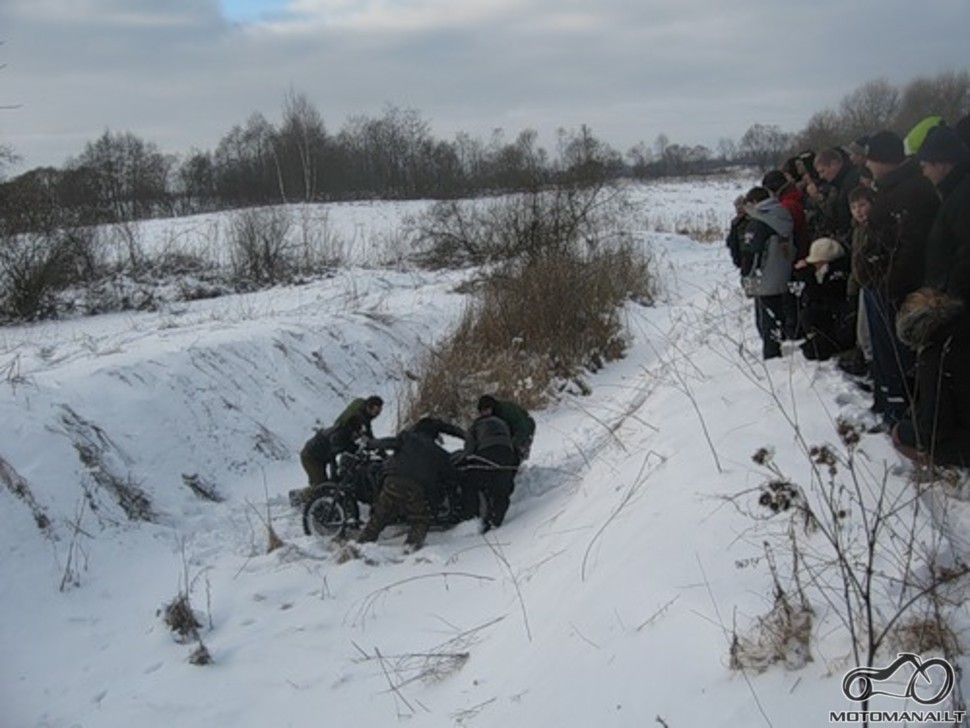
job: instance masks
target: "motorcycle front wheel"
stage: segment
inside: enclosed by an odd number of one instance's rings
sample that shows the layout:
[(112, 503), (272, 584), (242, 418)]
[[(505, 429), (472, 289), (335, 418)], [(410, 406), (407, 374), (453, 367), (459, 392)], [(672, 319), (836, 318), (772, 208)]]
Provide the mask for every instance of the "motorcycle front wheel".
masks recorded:
[(340, 536), (345, 532), (350, 521), (350, 516), (344, 502), (344, 496), (337, 487), (322, 487), (306, 502), (303, 512), (303, 527), (305, 534), (326, 537)]

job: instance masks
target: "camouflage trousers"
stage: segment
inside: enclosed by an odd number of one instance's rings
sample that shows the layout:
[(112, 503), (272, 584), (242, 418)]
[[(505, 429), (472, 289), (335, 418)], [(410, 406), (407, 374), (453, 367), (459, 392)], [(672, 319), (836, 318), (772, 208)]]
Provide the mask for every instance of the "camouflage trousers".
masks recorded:
[(430, 517), (424, 490), (419, 484), (411, 479), (390, 475), (385, 478), (376, 503), (374, 505), (367, 523), (357, 540), (362, 543), (376, 541), (383, 528), (396, 521), (402, 514), (406, 516), (409, 527), (406, 543), (419, 549), (423, 544), (429, 527)]

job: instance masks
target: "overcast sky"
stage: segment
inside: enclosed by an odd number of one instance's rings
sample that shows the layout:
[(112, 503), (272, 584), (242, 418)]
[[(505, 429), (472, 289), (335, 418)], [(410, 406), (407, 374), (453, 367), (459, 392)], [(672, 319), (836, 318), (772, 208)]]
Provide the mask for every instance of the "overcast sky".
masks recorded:
[(814, 112), (836, 107), (842, 97), (870, 79), (885, 78), (899, 87), (916, 77), (970, 68), (970, 0), (567, 0), (0, 0), (0, 107), (0, 132), (0, 140), (24, 157), (20, 169), (49, 164), (59, 166), (106, 130), (130, 131), (172, 153), (214, 149), (222, 136), (257, 110), (276, 124), (288, 90), (306, 94), (333, 133), (352, 115), (380, 116), (388, 104), (419, 111), (438, 138), (451, 139), (460, 130), (485, 139), (498, 127), (511, 138), (527, 127), (539, 131), (541, 145), (553, 149), (555, 129), (589, 125), (597, 137), (624, 152), (641, 140), (649, 144), (662, 132), (674, 143), (716, 146), (720, 138), (738, 139), (752, 123), (776, 124), (786, 131), (800, 131)]

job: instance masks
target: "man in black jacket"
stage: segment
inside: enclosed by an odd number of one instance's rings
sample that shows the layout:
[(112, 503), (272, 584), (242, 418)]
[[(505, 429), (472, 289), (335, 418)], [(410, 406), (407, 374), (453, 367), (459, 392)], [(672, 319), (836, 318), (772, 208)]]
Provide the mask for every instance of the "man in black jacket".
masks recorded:
[(462, 486), (462, 519), (473, 518), (479, 515), (479, 494), (485, 497), (487, 508), (483, 523), (483, 531), (500, 526), (508, 508), (518, 462), (518, 458), (509, 424), (495, 413), (489, 398), (483, 397), (479, 404), (479, 415), (468, 429), (465, 442), (466, 476)]
[(924, 287), (907, 297), (896, 322), (900, 337), (918, 351), (918, 373), (914, 416), (901, 422), (893, 432), (893, 442), (904, 455), (918, 461), (944, 465), (970, 466), (970, 379), (966, 376), (970, 366), (970, 220), (970, 152), (956, 132), (946, 127), (935, 127), (929, 132), (918, 153), (923, 173), (937, 187), (943, 202), (932, 227), (926, 249)]
[(911, 388), (907, 381), (915, 365), (915, 353), (899, 341), (895, 326), (896, 314), (904, 298), (922, 285), (927, 238), (940, 202), (932, 183), (923, 175), (915, 158), (906, 159), (902, 139), (892, 131), (881, 131), (870, 137), (867, 154), (867, 165), (873, 174), (876, 187), (875, 201), (868, 217), (868, 232), (856, 274), (862, 286), (873, 351), (874, 409), (882, 415), (886, 425), (892, 427), (904, 417), (911, 403)]
[(436, 438), (443, 432), (459, 436), (464, 435), (460, 429), (431, 418), (422, 418), (412, 427), (393, 437), (369, 440), (368, 447), (390, 450), (394, 453), (385, 461), (383, 483), (367, 523), (357, 540), (361, 543), (376, 541), (384, 527), (393, 522), (401, 513), (405, 514), (409, 525), (405, 546), (406, 551), (415, 551), (423, 546), (430, 523), (429, 503), (441, 501), (442, 489), (453, 489), (456, 474), (448, 453), (436, 443)]
[(851, 234), (852, 221), (848, 197), (850, 192), (859, 184), (860, 172), (839, 149), (832, 148), (821, 150), (814, 158), (814, 167), (820, 178), (832, 188), (835, 194), (826, 196), (819, 185), (809, 184), (806, 188), (806, 192), (819, 210), (822, 220), (817, 223), (815, 232), (838, 240), (843, 243), (847, 243)]

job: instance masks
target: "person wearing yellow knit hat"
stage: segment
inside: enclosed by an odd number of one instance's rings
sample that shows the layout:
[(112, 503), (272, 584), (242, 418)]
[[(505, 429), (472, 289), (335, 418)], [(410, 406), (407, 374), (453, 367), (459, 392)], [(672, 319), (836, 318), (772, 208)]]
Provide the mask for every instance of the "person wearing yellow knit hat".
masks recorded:
[(911, 129), (904, 138), (904, 149), (907, 156), (913, 155), (917, 153), (922, 145), (928, 132), (933, 128), (943, 123), (943, 119), (937, 115), (931, 115), (924, 118)]
[(956, 130), (942, 125), (929, 131), (917, 155), (924, 175), (934, 184), (943, 201), (925, 247), (925, 270), (923, 286), (905, 299), (895, 322), (899, 338), (918, 352), (916, 395), (912, 416), (900, 422), (892, 431), (893, 445), (905, 456), (920, 463), (970, 467), (970, 380), (966, 375), (970, 362), (970, 248), (970, 152)]

